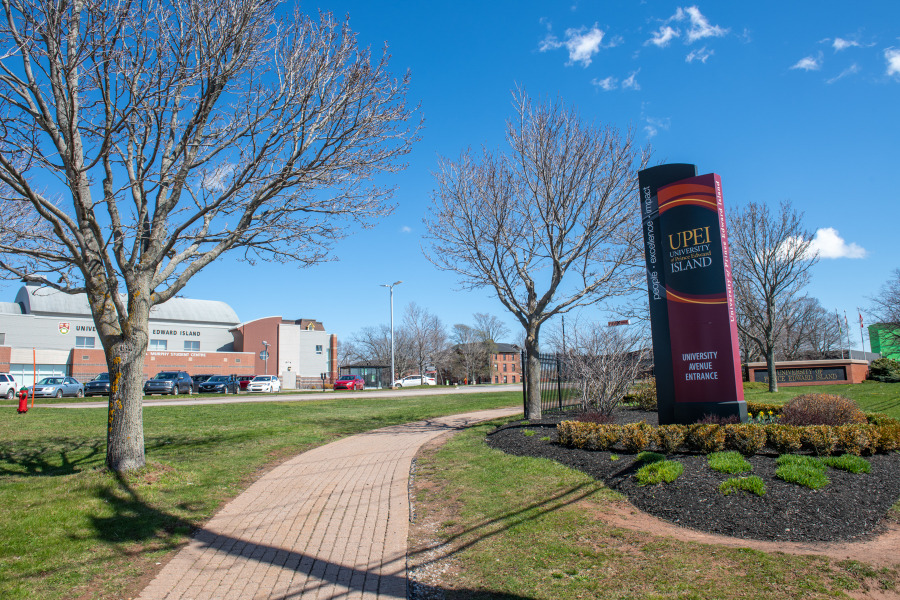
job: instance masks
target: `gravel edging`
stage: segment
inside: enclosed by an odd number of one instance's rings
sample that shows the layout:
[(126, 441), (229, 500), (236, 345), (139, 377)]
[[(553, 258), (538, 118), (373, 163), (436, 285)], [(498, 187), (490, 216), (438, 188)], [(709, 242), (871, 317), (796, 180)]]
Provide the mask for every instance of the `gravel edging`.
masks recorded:
[[(756, 455), (747, 459), (754, 468), (748, 475), (756, 475), (765, 481), (767, 493), (761, 497), (745, 492), (737, 492), (726, 496), (718, 491), (719, 484), (732, 476), (709, 469), (705, 455), (677, 454), (667, 457), (684, 464), (684, 473), (673, 483), (639, 487), (633, 476), (637, 468), (634, 455), (617, 452), (580, 450), (563, 447), (557, 443), (556, 424), (572, 415), (550, 415), (539, 421), (508, 423), (487, 435), (488, 446), (516, 455), (547, 458), (590, 475), (623, 494), (639, 509), (675, 524), (707, 532), (747, 539), (801, 542), (830, 542), (854, 540), (881, 533), (887, 512), (900, 497), (900, 453), (864, 457), (872, 464), (870, 474), (854, 474), (828, 468), (829, 484), (819, 490), (813, 490), (775, 478), (775, 454)], [(620, 424), (643, 421), (655, 426), (658, 422), (656, 413), (620, 408), (615, 413), (615, 421)], [(535, 431), (533, 435), (524, 435), (523, 430)], [(619, 460), (610, 460), (615, 453)]]

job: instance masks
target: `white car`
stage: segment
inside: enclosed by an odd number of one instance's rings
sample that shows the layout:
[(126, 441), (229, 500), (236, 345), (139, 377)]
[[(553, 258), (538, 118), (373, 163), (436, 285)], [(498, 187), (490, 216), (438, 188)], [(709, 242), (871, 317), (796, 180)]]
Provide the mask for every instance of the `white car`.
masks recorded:
[(393, 387), (398, 388), (415, 386), (426, 385), (435, 386), (436, 382), (434, 377), (426, 376), (423, 384), (423, 379), (421, 375), (411, 375), (393, 382)]
[(276, 392), (280, 391), (280, 381), (277, 376), (269, 375), (260, 375), (253, 378), (247, 386), (247, 392)]

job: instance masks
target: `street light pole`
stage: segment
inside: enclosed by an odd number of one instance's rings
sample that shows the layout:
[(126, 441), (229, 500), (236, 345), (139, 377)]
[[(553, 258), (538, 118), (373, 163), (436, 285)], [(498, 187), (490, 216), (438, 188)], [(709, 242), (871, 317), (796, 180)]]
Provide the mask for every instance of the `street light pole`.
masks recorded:
[(401, 284), (403, 281), (397, 281), (392, 284), (381, 284), (381, 287), (387, 287), (390, 291), (390, 330), (391, 352), (391, 388), (393, 388), (393, 383), (396, 378), (394, 352), (394, 332), (393, 313), (394, 315), (393, 306), (393, 290), (394, 286)]
[(268, 348), (270, 344), (266, 341), (261, 341), (264, 346), (264, 352), (265, 370), (265, 374), (268, 375), (268, 369), (267, 365), (268, 357)]

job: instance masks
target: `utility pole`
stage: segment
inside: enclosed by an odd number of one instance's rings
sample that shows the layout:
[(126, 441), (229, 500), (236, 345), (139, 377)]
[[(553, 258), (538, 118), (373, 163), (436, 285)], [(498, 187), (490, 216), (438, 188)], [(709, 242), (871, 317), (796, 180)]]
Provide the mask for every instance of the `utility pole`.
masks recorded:
[(393, 388), (393, 383), (396, 379), (394, 349), (394, 329), (393, 290), (394, 286), (401, 284), (403, 281), (397, 281), (392, 284), (381, 284), (381, 287), (387, 287), (390, 291), (390, 331), (391, 353), (391, 388)]

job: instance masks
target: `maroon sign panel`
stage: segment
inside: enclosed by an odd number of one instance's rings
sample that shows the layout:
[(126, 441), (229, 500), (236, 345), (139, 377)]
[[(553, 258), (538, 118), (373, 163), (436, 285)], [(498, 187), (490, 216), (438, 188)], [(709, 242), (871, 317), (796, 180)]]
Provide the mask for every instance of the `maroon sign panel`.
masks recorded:
[[(655, 193), (658, 218), (654, 252), (657, 263), (654, 278), (664, 290), (665, 315), (650, 313), (654, 332), (654, 353), (658, 371), (660, 359), (668, 361), (665, 370), (671, 375), (662, 381), (657, 377), (657, 388), (671, 386), (672, 422), (691, 423), (707, 414), (723, 416), (734, 415), (746, 420), (740, 364), (735, 310), (721, 181), (718, 175), (711, 174), (679, 180), (659, 186)], [(666, 327), (667, 335), (657, 335), (656, 329)], [(661, 295), (651, 288), (651, 301)]]

